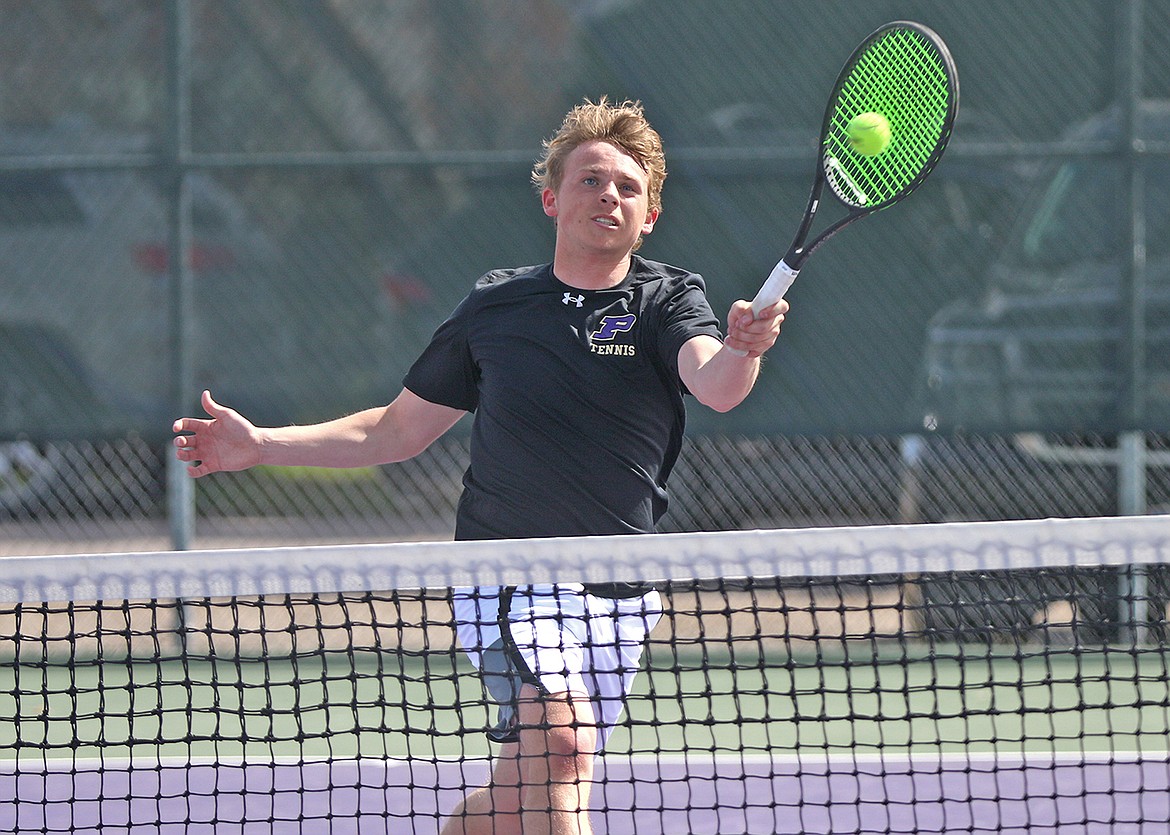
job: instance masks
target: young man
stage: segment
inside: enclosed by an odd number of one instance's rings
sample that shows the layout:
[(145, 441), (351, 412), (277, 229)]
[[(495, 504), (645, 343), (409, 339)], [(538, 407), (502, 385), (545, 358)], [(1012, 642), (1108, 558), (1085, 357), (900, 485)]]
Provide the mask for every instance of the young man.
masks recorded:
[[(403, 390), (391, 404), (315, 426), (259, 428), (203, 393), (210, 420), (184, 418), (175, 422), (177, 454), (195, 477), (263, 464), (345, 467), (398, 462), (420, 453), (467, 412), (474, 412), (470, 459), (456, 521), (456, 539), (651, 533), (666, 507), (665, 483), (681, 447), (685, 392), (722, 413), (741, 403), (754, 385), (761, 355), (774, 344), (788, 306), (783, 300), (754, 318), (746, 301), (733, 303), (722, 339), (698, 275), (633, 255), (659, 218), (666, 169), (662, 145), (637, 102), (611, 104), (604, 99), (573, 108), (532, 171), (544, 211), (557, 225), (552, 263), (487, 273), (438, 331), (405, 378)], [(488, 735), (502, 744), (488, 785), (469, 794), (443, 830), (449, 833), (586, 833), (593, 762), (624, 707), (647, 635), (661, 615), (657, 591), (639, 586), (564, 585), (455, 590), (453, 605), (458, 637), (499, 706), (499, 723)]]

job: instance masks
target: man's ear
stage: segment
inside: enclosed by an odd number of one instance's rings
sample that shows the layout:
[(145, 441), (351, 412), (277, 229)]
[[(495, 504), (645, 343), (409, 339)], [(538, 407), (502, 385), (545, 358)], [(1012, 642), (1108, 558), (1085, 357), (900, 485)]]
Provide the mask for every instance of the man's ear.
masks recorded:
[(557, 209), (555, 192), (550, 188), (545, 188), (541, 193), (541, 201), (544, 212), (547, 216), (555, 218), (558, 213)]
[(651, 233), (658, 218), (660, 213), (658, 210), (651, 210), (648, 214), (642, 228), (642, 234), (646, 235)]

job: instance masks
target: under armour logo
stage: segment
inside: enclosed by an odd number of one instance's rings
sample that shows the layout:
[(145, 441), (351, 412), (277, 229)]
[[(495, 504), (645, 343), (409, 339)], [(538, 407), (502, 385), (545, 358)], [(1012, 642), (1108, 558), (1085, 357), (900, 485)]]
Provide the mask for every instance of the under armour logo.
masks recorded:
[(563, 296), (562, 303), (567, 306), (571, 304), (575, 304), (575, 306), (579, 308), (583, 307), (584, 297), (583, 295), (578, 295), (574, 296), (571, 292), (565, 292)]

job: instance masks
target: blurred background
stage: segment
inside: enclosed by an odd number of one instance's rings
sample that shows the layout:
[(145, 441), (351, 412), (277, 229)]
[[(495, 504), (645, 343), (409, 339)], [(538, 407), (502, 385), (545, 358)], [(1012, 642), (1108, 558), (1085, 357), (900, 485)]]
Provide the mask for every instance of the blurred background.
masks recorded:
[(196, 413), (202, 388), (261, 424), (316, 421), (390, 400), (431, 333), (485, 270), (550, 260), (554, 233), (527, 178), (541, 142), (582, 98), (640, 99), (666, 142), (669, 166), (664, 215), (642, 254), (703, 273), (717, 314), (754, 291), (787, 247), (807, 197), (824, 103), (842, 62), (867, 34), (889, 19), (918, 19), (943, 35), (959, 64), (962, 92), (958, 126), (946, 158), (914, 199), (851, 228), (813, 258), (788, 296), (793, 311), (749, 401), (726, 416), (691, 406), (688, 443), (672, 481), (674, 496), (664, 529), (687, 530), (1166, 512), (1170, 507), (1170, 324), (1170, 3), (1135, 0), (984, 0), (980, 3), (702, 0), (0, 0), (0, 464), (0, 553), (60, 553), (142, 548), (362, 541), (449, 536), (467, 450), (465, 424), (408, 464), (351, 471), (265, 470), (188, 482), (167, 462), (172, 419)]

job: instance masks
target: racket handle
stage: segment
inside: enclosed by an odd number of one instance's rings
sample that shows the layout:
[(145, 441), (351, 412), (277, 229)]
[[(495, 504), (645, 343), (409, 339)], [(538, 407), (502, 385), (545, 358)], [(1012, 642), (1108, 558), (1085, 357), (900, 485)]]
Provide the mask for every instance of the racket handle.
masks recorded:
[(751, 304), (753, 316), (758, 316), (761, 311), (782, 299), (797, 277), (799, 270), (791, 268), (783, 258), (774, 268), (756, 295)]
[[(800, 271), (791, 267), (782, 259), (774, 268), (756, 295), (751, 304), (753, 317), (758, 317), (760, 312), (781, 299), (791, 286)], [(724, 348), (735, 356), (746, 357), (748, 353), (730, 348)]]

